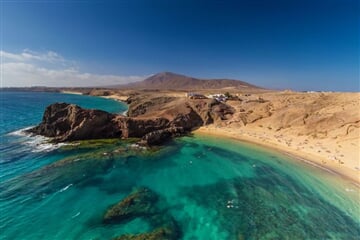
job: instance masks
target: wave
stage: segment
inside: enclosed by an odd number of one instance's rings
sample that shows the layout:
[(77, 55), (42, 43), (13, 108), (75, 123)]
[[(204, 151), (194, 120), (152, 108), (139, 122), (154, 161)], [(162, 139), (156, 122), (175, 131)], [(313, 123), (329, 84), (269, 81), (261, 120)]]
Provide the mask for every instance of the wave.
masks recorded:
[(33, 147), (32, 152), (50, 152), (59, 148), (63, 146), (69, 145), (70, 144), (64, 143), (51, 143), (45, 142), (47, 143), (42, 142), (34, 144), (34, 142), (28, 144)]
[(31, 136), (32, 134), (28, 132), (25, 132), (28, 130), (34, 127), (35, 126), (31, 126), (24, 128), (8, 133), (7, 135), (14, 136)]
[(32, 128), (34, 126), (32, 126), (21, 129), (8, 133), (8, 135), (13, 136), (20, 137), (19, 142), (17, 143), (19, 143), (28, 147), (29, 147), (31, 152), (50, 152), (63, 146), (68, 145), (70, 144), (66, 143), (51, 143), (51, 138), (46, 137), (38, 135), (35, 135), (26, 131), (27, 130)]
[(60, 193), (65, 191), (73, 185), (74, 184), (70, 184), (66, 186), (58, 191), (59, 193), (60, 191)]

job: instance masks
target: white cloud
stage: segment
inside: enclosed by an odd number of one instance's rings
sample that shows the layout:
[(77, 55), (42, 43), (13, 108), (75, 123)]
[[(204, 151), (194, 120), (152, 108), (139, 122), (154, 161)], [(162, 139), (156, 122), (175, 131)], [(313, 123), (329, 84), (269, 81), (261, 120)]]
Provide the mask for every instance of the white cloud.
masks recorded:
[(76, 67), (75, 63), (64, 58), (58, 53), (51, 51), (40, 53), (25, 49), (22, 53), (9, 53), (11, 52), (0, 51), (1, 57), (1, 87), (25, 87), (38, 86), (61, 87), (76, 87), (99, 86), (105, 86), (129, 83), (142, 80), (148, 76), (131, 76), (105, 75), (82, 72)]
[(24, 49), (22, 53), (16, 54), (8, 52), (2, 51), (1, 49), (0, 53), (3, 59), (3, 61), (15, 61), (22, 62), (35, 60), (40, 61), (53, 63), (56, 62), (65, 62), (65, 60), (62, 56), (57, 53), (52, 51), (48, 51), (44, 53), (41, 53), (29, 50), (30, 49)]

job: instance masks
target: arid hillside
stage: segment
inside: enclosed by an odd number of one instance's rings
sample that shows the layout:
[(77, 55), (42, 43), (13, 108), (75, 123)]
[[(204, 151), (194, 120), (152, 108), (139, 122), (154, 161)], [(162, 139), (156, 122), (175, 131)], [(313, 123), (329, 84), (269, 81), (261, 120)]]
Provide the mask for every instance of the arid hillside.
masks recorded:
[(113, 86), (118, 87), (123, 89), (127, 88), (134, 89), (153, 89), (166, 90), (170, 89), (175, 90), (185, 90), (216, 89), (228, 88), (241, 89), (262, 89), (259, 87), (243, 81), (238, 80), (222, 79), (200, 79), (183, 75), (178, 74), (169, 72), (163, 72), (151, 76), (143, 81), (129, 84), (125, 85)]

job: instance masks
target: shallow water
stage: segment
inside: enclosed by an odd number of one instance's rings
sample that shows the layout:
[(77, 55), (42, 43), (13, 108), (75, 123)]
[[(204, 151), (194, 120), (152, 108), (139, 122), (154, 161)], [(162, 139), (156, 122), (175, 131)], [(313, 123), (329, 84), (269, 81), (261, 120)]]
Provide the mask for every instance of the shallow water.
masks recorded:
[[(174, 219), (181, 232), (181, 239), (358, 239), (360, 231), (359, 189), (351, 183), (327, 172), (320, 170), (278, 153), (244, 143), (201, 136), (183, 137), (172, 142), (155, 152), (132, 148), (132, 143), (117, 141), (81, 148), (68, 146), (47, 151), (32, 151), (35, 147), (30, 145), (22, 146), (23, 142), (30, 141), (26, 136), (4, 134), (3, 138), (1, 170), (0, 201), (0, 239), (110, 239), (125, 233), (140, 233), (152, 230), (158, 219), (142, 217), (120, 224), (103, 224), (103, 217), (107, 209), (125, 197), (138, 187), (148, 187), (159, 195), (160, 200), (157, 206), (165, 219)], [(11, 131), (27, 126), (20, 124)], [(98, 100), (90, 98), (87, 103)]]

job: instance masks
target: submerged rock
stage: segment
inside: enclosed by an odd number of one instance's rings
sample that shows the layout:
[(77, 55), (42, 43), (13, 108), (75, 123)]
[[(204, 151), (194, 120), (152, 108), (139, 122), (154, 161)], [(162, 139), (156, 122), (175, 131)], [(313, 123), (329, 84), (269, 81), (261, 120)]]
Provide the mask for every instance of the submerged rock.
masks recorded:
[(134, 234), (125, 234), (118, 237), (114, 238), (114, 240), (140, 240), (138, 239), (147, 240), (172, 240), (179, 239), (182, 235), (180, 228), (175, 220), (168, 212), (164, 211), (158, 211), (160, 212), (145, 218), (149, 223), (153, 230), (144, 233)]
[(119, 223), (129, 221), (135, 218), (140, 217), (144, 217), (149, 216), (156, 213), (155, 204), (157, 202), (158, 198), (157, 194), (151, 190), (147, 188), (140, 188), (126, 197), (107, 211), (104, 217), (104, 222), (107, 223), (115, 222)]
[(179, 239), (181, 235), (181, 231), (177, 223), (171, 214), (166, 210), (160, 210), (158, 202), (160, 200), (158, 195), (150, 189), (142, 187), (133, 192), (107, 211), (103, 219), (104, 223), (126, 223), (136, 218), (141, 218), (147, 221), (153, 230), (145, 233), (135, 234), (127, 234), (114, 238), (117, 240), (128, 240), (132, 239), (135, 240), (140, 239), (147, 240), (168, 240)]
[(178, 239), (177, 233), (173, 231), (174, 230), (168, 227), (161, 227), (147, 233), (135, 234), (131, 234), (123, 235), (119, 237), (114, 238), (113, 240), (173, 240)]

